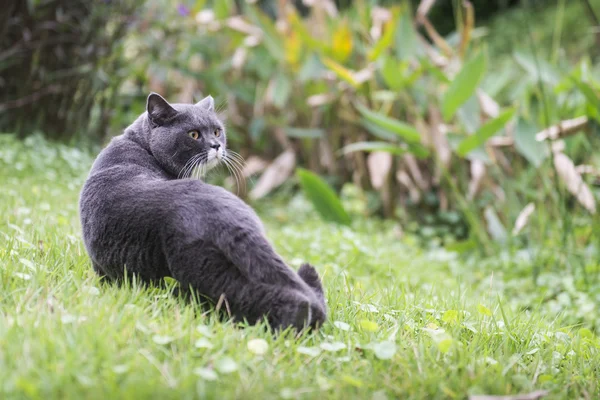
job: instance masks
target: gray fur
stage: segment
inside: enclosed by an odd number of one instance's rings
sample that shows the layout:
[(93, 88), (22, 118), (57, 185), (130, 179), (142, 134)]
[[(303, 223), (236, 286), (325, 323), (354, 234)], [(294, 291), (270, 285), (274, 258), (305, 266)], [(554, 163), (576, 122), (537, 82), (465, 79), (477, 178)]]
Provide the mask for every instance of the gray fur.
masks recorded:
[[(147, 110), (122, 135), (115, 137), (96, 159), (81, 194), (80, 213), (84, 241), (95, 272), (109, 280), (121, 280), (126, 272), (145, 282), (158, 282), (165, 277), (173, 277), (185, 288), (189, 287), (216, 302), (223, 295), (234, 317), (253, 324), (265, 316), (273, 328), (282, 329), (292, 326), (298, 329), (322, 324), (326, 317), (326, 307), (319, 277), (315, 269), (305, 263), (297, 273), (287, 266), (267, 240), (261, 222), (253, 210), (239, 198), (222, 188), (193, 179), (177, 179), (184, 170), (189, 170), (190, 162), (196, 160), (203, 167), (215, 166), (219, 150), (222, 157), (227, 157), (225, 128), (214, 112), (214, 101), (210, 96), (195, 104), (171, 104), (155, 93), (148, 97)], [(194, 129), (200, 133), (200, 138), (195, 140), (187, 134)], [(219, 137), (215, 136), (215, 129), (221, 129)]]

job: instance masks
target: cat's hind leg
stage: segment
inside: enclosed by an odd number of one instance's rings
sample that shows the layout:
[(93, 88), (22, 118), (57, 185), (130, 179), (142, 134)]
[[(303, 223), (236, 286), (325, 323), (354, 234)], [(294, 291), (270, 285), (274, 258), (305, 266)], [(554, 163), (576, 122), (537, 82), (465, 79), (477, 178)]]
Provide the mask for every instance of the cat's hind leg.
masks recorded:
[(315, 305), (313, 301), (301, 291), (285, 285), (273, 285), (249, 279), (244, 275), (215, 247), (197, 241), (184, 246), (180, 246), (167, 257), (172, 276), (179, 281), (183, 287), (189, 287), (201, 296), (206, 296), (214, 302), (220, 302), (224, 305), (220, 308), (227, 311), (237, 321), (246, 321), (251, 324), (256, 323), (265, 317), (272, 328), (279, 330), (291, 327), (301, 330), (308, 326), (320, 325), (324, 320), (325, 316), (321, 309)]
[(94, 271), (99, 278), (100, 278), (101, 282), (107, 283), (111, 283), (115, 281), (115, 279), (108, 275), (97, 263), (92, 261), (92, 266)]

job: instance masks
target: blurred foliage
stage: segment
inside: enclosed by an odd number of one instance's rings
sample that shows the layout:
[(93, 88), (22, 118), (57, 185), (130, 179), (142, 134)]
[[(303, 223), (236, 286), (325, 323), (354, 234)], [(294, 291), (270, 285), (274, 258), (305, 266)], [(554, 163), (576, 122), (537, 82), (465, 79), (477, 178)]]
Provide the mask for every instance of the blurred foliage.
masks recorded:
[(129, 0), (88, 2), (83, 0), (9, 0), (2, 4), (0, 15), (0, 130), (17, 132), (22, 137), (40, 129), (51, 138), (66, 140), (75, 137), (101, 137), (106, 130), (110, 116), (110, 109), (115, 105), (119, 86), (123, 79), (123, 58), (119, 48), (127, 27), (127, 22), (134, 9), (135, 1)]
[[(122, 88), (130, 106), (123, 109), (122, 121), (130, 121), (142, 110), (147, 90), (157, 91), (186, 103), (210, 93), (217, 98), (226, 117), (231, 144), (246, 156), (259, 155), (268, 172), (259, 179), (260, 197), (284, 182), (296, 164), (309, 168), (337, 187), (348, 181), (374, 194), (367, 212), (378, 211), (388, 216), (410, 215), (418, 220), (433, 215), (435, 220), (467, 221), (472, 236), (483, 244), (492, 239), (505, 240), (521, 209), (529, 202), (549, 198), (558, 215), (565, 198), (573, 198), (591, 212), (595, 212), (595, 199), (573, 163), (598, 165), (588, 149), (598, 129), (599, 66), (590, 55), (571, 59), (561, 56), (562, 43), (558, 40), (556, 57), (540, 51), (538, 26), (528, 26), (526, 17), (514, 23), (524, 32), (501, 63), (488, 49), (488, 30), (476, 26), (476, 6), (469, 2), (452, 2), (455, 30), (444, 37), (431, 22), (438, 5), (421, 14), (406, 1), (382, 8), (367, 1), (354, 1), (352, 7), (338, 9), (333, 1), (309, 2), (308, 10), (300, 12), (288, 1), (277, 2), (276, 12), (265, 13), (265, 3), (192, 1), (179, 3), (156, 1), (147, 4), (144, 15), (128, 42), (126, 56), (131, 61), (133, 78)], [(535, 139), (544, 128), (577, 117), (584, 118), (566, 133), (557, 125), (558, 137)], [(572, 3), (561, 2), (555, 12), (554, 31), (561, 29), (561, 14), (574, 15)], [(584, 195), (566, 181), (576, 176), (586, 188)], [(528, 182), (531, 186), (504, 187), (511, 178)], [(554, 154), (565, 155), (567, 162), (556, 164)], [(465, 236), (464, 226), (458, 223), (455, 234)], [(579, 23), (593, 33), (589, 19)], [(544, 4), (535, 1), (534, 14)], [(293, 151), (294, 157), (277, 157)]]
[[(38, 125), (55, 137), (82, 131), (85, 124), (92, 126), (88, 134), (99, 136), (110, 119), (110, 134), (117, 134), (143, 111), (148, 91), (157, 91), (172, 101), (191, 102), (212, 93), (227, 124), (230, 146), (248, 158), (247, 178), (262, 174), (249, 196), (257, 200), (294, 178), (295, 167), (307, 168), (338, 190), (352, 182), (368, 199), (364, 213), (413, 220), (425, 237), (440, 236), (470, 237), (488, 248), (491, 240), (506, 241), (521, 211), (531, 202), (549, 208), (567, 229), (566, 213), (574, 209), (595, 214), (595, 181), (600, 159), (590, 151), (597, 143), (600, 83), (594, 29), (582, 2), (531, 1), (517, 8), (512, 1), (379, 2), (366, 0), (332, 1), (152, 0), (140, 5), (132, 18), (129, 3), (109, 1), (79, 8), (81, 23), (65, 25), (64, 32), (77, 35), (75, 43), (86, 44), (89, 54), (76, 47), (49, 46), (50, 56), (27, 50), (0, 63), (1, 75), (17, 77), (0, 81), (6, 88), (0, 108), (25, 98), (25, 105), (0, 116), (0, 128), (16, 120), (19, 132), (28, 132)], [(55, 25), (38, 23), (47, 15), (63, 22), (66, 8), (60, 2), (41, 1), (10, 5), (6, 43), (27, 43)], [(35, 13), (34, 36), (19, 31), (20, 16)], [(480, 21), (499, 9), (511, 17), (498, 16), (486, 28)], [(316, 207), (338, 209), (330, 192), (322, 192), (331, 201)], [(304, 179), (303, 187), (318, 197), (318, 188), (307, 188), (316, 179)], [(46, 88), (60, 87), (61, 93), (42, 93)], [(70, 69), (59, 62), (67, 61), (78, 67)], [(125, 41), (118, 39), (127, 27)], [(512, 37), (510, 46), (501, 38)], [(70, 72), (49, 74), (49, 70)]]

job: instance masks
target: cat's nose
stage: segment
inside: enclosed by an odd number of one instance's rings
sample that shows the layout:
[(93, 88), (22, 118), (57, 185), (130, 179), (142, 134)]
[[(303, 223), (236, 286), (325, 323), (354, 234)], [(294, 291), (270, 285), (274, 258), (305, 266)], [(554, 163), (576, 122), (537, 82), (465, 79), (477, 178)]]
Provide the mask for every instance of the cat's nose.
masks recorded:
[(210, 147), (216, 150), (218, 150), (220, 147), (220, 143), (213, 143), (215, 144), (211, 144)]

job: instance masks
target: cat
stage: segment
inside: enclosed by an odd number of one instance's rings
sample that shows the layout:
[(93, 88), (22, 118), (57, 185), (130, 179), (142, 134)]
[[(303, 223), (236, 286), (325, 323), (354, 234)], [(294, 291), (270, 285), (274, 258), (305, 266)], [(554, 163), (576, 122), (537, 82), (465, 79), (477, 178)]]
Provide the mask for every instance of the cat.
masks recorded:
[(303, 264), (297, 272), (287, 266), (268, 241), (261, 221), (252, 208), (235, 195), (221, 187), (208, 184), (198, 179), (189, 179), (193, 170), (208, 170), (228, 157), (225, 127), (215, 112), (213, 97), (209, 96), (195, 104), (170, 104), (158, 94), (152, 92), (147, 99), (146, 110), (121, 135), (114, 138), (98, 155), (80, 194), (79, 209), (84, 242), (95, 272), (106, 280), (119, 281), (129, 274), (144, 282), (159, 284), (165, 276), (175, 278), (182, 288), (188, 288), (215, 302), (224, 297), (225, 305), (235, 320), (253, 324), (265, 318), (273, 329), (282, 330), (292, 327), (298, 330), (315, 328), (325, 323), (327, 310), (320, 276), (310, 264)]

